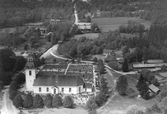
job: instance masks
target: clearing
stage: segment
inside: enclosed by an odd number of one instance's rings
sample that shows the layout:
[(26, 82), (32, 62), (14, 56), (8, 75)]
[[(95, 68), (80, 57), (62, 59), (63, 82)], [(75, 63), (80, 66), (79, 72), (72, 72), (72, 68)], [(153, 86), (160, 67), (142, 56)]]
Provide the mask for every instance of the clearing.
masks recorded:
[(97, 25), (98, 25), (100, 29), (102, 29), (103, 32), (108, 32), (109, 30), (113, 31), (118, 29), (120, 25), (124, 24), (128, 24), (126, 23), (130, 20), (138, 22), (146, 26), (144, 27), (146, 28), (150, 28), (151, 22), (138, 18), (132, 17), (117, 17), (115, 18), (93, 18), (92, 21), (93, 23), (97, 23)]

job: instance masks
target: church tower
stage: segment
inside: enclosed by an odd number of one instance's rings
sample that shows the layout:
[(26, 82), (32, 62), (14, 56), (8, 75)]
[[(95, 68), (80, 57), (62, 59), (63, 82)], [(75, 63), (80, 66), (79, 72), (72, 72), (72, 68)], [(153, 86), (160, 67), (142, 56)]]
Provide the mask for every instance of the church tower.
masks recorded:
[(36, 78), (36, 69), (34, 63), (34, 59), (32, 55), (29, 55), (27, 58), (27, 62), (25, 67), (25, 71), (26, 83), (26, 87), (27, 91), (33, 91), (33, 87), (34, 81)]

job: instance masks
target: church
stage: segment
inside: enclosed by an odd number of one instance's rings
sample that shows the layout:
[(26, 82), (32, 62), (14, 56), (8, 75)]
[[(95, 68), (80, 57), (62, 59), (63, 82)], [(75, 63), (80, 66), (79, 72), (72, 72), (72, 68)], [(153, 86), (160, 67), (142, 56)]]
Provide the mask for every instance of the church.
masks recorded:
[(93, 92), (94, 90), (95, 85), (94, 87), (93, 65), (83, 64), (47, 64), (39, 68), (35, 68), (34, 64), (34, 60), (32, 56), (29, 56), (27, 59), (27, 63), (25, 67), (26, 87), (27, 91), (30, 91), (36, 94), (59, 94), (57, 93), (66, 94), (77, 94), (85, 92)]

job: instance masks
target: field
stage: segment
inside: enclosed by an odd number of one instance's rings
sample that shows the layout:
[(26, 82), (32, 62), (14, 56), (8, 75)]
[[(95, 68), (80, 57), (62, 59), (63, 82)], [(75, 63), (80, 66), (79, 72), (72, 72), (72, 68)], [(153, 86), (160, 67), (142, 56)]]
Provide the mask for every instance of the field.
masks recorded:
[(103, 32), (108, 32), (109, 30), (113, 31), (119, 28), (119, 26), (123, 24), (128, 24), (126, 23), (130, 20), (138, 22), (145, 25), (145, 28), (149, 28), (151, 24), (152, 23), (139, 18), (129, 17), (117, 17), (115, 18), (96, 18), (92, 19), (93, 24), (94, 23), (98, 23), (96, 24), (98, 25), (100, 29), (102, 29)]
[(85, 37), (89, 39), (96, 39), (98, 37), (99, 33), (88, 33), (86, 34), (76, 35), (73, 37), (71, 38), (74, 39), (80, 39), (81, 37)]

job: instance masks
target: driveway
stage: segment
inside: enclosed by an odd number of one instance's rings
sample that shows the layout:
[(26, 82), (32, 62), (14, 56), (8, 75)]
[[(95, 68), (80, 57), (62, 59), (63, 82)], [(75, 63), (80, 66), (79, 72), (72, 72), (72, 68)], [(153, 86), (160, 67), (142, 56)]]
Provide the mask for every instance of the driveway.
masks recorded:
[(3, 105), (1, 110), (1, 114), (19, 114), (20, 111), (13, 106), (12, 102), (9, 98), (9, 94), (8, 90), (6, 91), (5, 92), (3, 96)]

